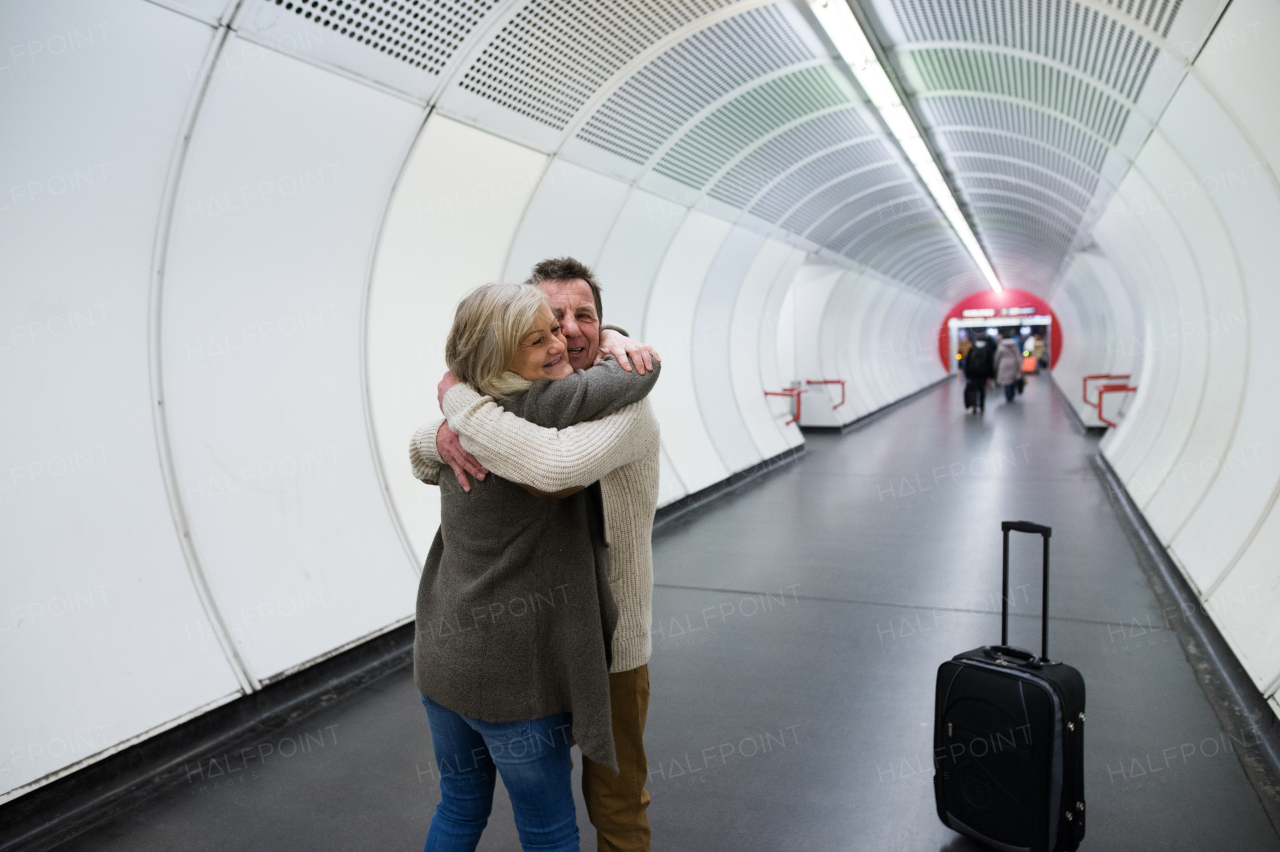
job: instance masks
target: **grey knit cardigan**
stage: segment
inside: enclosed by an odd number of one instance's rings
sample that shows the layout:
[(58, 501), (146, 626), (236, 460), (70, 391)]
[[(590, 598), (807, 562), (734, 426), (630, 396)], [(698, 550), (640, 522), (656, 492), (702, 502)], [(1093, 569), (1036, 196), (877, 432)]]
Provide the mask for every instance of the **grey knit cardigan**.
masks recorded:
[[(424, 695), (463, 716), (494, 722), (530, 720), (561, 712), (572, 712), (572, 733), (586, 758), (617, 771), (611, 724), (608, 677), (610, 646), (617, 615), (610, 587), (599, 483), (563, 500), (536, 496), (492, 473), (465, 493), (451, 474), (438, 477), (441, 494), (441, 523), (426, 560), (417, 597), (414, 655), (415, 682)], [(609, 415), (647, 396), (659, 373), (625, 372), (612, 357), (560, 380), (529, 382), (507, 373), (511, 392), (496, 400), (507, 412), (545, 427), (560, 428)]]

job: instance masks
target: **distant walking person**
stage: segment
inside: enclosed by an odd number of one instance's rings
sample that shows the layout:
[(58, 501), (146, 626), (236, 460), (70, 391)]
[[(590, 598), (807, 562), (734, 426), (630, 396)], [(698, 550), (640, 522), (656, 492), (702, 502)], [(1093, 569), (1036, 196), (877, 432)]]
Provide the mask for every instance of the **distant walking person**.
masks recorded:
[(1018, 381), (1021, 377), (1022, 356), (1018, 344), (1012, 337), (1010, 331), (1006, 330), (1002, 333), (994, 358), (994, 369), (996, 382), (1004, 387), (1006, 402), (1012, 402), (1016, 394)]
[(985, 397), (986, 385), (993, 375), (994, 355), (995, 345), (991, 338), (984, 336), (976, 336), (968, 353), (963, 362), (963, 371), (967, 381), (965, 392), (966, 409), (981, 412), (985, 410)]

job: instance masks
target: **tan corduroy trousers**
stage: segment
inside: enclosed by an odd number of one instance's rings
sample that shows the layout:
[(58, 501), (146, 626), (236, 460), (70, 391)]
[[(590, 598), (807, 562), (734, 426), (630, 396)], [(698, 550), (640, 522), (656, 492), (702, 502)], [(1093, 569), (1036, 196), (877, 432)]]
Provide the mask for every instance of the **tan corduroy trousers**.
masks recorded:
[(646, 812), (651, 798), (645, 787), (648, 773), (643, 738), (649, 695), (649, 673), (647, 664), (633, 670), (609, 674), (613, 734), (620, 773), (616, 776), (607, 768), (584, 758), (582, 787), (589, 818), (597, 833), (599, 852), (650, 852), (650, 829)]

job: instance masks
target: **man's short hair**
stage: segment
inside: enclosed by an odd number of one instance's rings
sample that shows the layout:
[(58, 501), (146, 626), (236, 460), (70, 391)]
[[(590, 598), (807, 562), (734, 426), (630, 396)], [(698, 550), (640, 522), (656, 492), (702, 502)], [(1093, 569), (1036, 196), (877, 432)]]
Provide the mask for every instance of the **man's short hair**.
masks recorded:
[(546, 281), (566, 281), (578, 279), (584, 280), (590, 287), (597, 312), (597, 319), (602, 319), (602, 308), (601, 289), (591, 269), (576, 259), (567, 257), (548, 259), (536, 264), (530, 277), (526, 280), (526, 284), (536, 286)]

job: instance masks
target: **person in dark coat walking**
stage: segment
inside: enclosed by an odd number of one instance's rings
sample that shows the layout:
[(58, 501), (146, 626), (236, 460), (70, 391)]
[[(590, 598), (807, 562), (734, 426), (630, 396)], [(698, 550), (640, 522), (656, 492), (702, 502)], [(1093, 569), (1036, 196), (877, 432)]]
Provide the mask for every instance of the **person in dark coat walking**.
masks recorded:
[(981, 412), (985, 410), (985, 395), (986, 385), (993, 375), (995, 343), (989, 336), (975, 336), (971, 347), (963, 362), (963, 371), (967, 381), (965, 392), (966, 410)]

